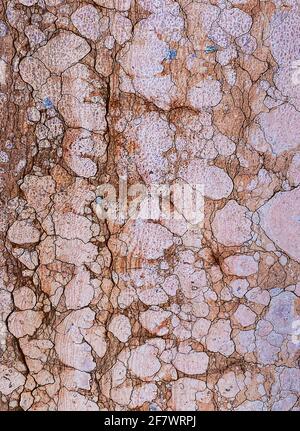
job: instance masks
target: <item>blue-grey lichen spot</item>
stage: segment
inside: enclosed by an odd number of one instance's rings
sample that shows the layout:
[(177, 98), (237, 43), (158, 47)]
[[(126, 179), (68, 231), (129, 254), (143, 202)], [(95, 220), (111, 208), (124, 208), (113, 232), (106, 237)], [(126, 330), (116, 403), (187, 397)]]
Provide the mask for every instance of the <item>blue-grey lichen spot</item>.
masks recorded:
[(216, 46), (210, 45), (211, 46), (207, 46), (204, 51), (205, 51), (206, 54), (212, 53), (217, 51), (218, 48)]
[(177, 52), (175, 49), (170, 49), (167, 54), (166, 59), (170, 61), (174, 60), (175, 58), (176, 60)]
[(47, 97), (43, 100), (43, 104), (46, 109), (51, 109), (53, 107), (53, 103), (49, 97)]
[(157, 405), (155, 404), (150, 404), (149, 409), (149, 411), (159, 411), (159, 409)]

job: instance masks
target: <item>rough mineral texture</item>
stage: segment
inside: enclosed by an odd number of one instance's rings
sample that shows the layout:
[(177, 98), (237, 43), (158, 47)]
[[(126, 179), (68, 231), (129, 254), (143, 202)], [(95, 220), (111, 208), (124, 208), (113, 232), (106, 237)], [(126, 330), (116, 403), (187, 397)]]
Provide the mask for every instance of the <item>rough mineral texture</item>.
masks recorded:
[[(0, 4), (0, 328), (0, 410), (169, 411), (300, 410), (300, 97), (300, 0), (3, 0)], [(203, 202), (196, 211), (183, 214), (174, 193), (170, 193), (170, 217), (165, 217), (164, 192), (150, 215), (145, 196), (138, 200), (139, 190), (150, 190), (155, 187), (201, 190)], [(131, 211), (124, 211), (121, 184), (126, 183)], [(117, 191), (117, 205), (109, 194), (102, 187)]]

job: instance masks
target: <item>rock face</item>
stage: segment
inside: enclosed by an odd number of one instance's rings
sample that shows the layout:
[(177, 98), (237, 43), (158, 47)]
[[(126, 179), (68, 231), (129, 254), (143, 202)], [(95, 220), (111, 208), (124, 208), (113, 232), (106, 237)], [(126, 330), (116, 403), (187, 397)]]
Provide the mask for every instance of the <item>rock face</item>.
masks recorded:
[(26, 220), (16, 221), (9, 229), (7, 236), (9, 240), (13, 243), (20, 245), (31, 244), (37, 243), (40, 237), (40, 233), (38, 229), (35, 228), (31, 222)]
[(72, 15), (71, 19), (74, 25), (81, 34), (82, 36), (92, 40), (96, 41), (100, 35), (100, 16), (96, 8), (90, 5), (86, 5), (77, 9)]
[(253, 256), (243, 255), (236, 255), (227, 257), (224, 261), (224, 271), (231, 275), (236, 275), (242, 277), (246, 277), (251, 275), (257, 273), (258, 269), (258, 264)]
[(38, 49), (35, 55), (35, 57), (41, 61), (51, 73), (61, 74), (72, 65), (77, 63), (90, 52), (90, 47), (84, 38), (78, 36), (71, 32), (65, 31), (60, 31), (58, 35), (50, 39), (46, 45)]
[(279, 192), (259, 209), (259, 213), (262, 227), (271, 240), (281, 249), (300, 263), (300, 244), (297, 240), (300, 235), (300, 187), (298, 187), (293, 190), (286, 192)]
[(274, 1), (240, 0), (234, 1), (124, 0), (60, 1), (18, 0), (5, 2), (0, 6), (0, 335), (0, 410), (56, 411), (240, 411), (299, 410), (300, 284), (300, 63), (299, 59), (300, 11), (297, 0)]
[(236, 201), (231, 200), (227, 203), (223, 209), (217, 212), (212, 224), (212, 229), (217, 241), (226, 246), (238, 246), (251, 239), (251, 222), (246, 216), (247, 208), (238, 205)]

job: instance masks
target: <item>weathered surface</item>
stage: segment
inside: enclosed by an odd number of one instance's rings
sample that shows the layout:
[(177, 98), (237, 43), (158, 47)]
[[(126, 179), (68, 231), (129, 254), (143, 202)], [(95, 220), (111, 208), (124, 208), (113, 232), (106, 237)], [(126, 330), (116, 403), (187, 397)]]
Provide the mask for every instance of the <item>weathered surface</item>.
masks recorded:
[(0, 410), (83, 410), (87, 411), (154, 410), (299, 410), (300, 248), (300, 52), (300, 8), (298, 0), (244, 1), (123, 0), (67, 1), (5, 0), (0, 5), (0, 177), (1, 196), (0, 245)]

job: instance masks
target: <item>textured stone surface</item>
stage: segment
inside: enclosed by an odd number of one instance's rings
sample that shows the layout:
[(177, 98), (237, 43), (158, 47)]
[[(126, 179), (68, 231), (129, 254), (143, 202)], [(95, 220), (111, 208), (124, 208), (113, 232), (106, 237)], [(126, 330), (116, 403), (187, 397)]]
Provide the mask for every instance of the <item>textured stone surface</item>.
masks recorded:
[(0, 251), (0, 410), (169, 411), (259, 411), (299, 410), (300, 282), (300, 51), (300, 8), (298, 0), (207, 0), (203, 1), (165, 0), (101, 0), (89, 1), (31, 0), (3, 1), (0, 6), (0, 186), (1, 190)]

